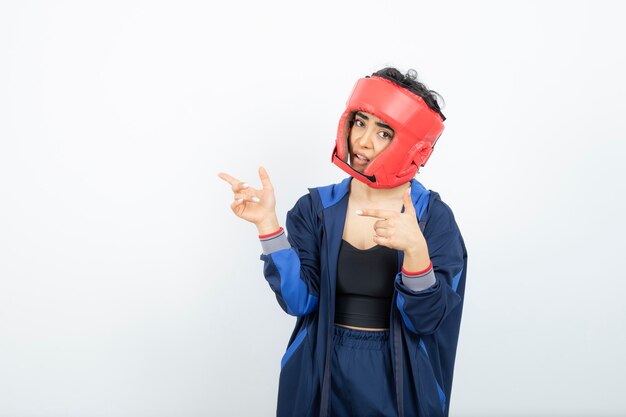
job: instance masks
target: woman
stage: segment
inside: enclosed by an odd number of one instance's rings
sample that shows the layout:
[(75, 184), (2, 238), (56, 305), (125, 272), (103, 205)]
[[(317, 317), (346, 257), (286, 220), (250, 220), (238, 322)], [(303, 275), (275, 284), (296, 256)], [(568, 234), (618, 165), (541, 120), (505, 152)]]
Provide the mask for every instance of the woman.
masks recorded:
[(255, 224), (263, 247), (264, 274), (280, 305), (288, 313), (298, 318), (281, 365), (277, 416), (448, 416), (454, 363), (464, 296), (467, 252), (452, 212), (436, 192), (429, 191), (413, 178), (429, 157), (443, 127), (444, 119), (434, 93), (418, 82), (414, 70), (404, 75), (394, 68), (386, 68), (357, 81), (340, 121), (332, 161), (351, 176), (338, 184), (310, 189), (287, 214), (286, 225), (288, 236), (280, 226), (275, 211), (274, 191), (266, 169), (258, 169), (263, 189), (257, 190), (225, 173), (218, 176), (231, 184), (235, 200), (230, 207), (236, 215)]

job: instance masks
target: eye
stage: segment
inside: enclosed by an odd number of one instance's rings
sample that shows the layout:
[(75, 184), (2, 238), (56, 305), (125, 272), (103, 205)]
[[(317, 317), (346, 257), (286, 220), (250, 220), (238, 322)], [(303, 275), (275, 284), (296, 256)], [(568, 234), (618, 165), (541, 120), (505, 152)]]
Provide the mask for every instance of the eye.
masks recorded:
[(359, 127), (363, 127), (364, 126), (364, 122), (359, 119), (355, 119), (354, 124)]
[(391, 140), (393, 137), (394, 136), (386, 131), (382, 131), (378, 134), (383, 138)]

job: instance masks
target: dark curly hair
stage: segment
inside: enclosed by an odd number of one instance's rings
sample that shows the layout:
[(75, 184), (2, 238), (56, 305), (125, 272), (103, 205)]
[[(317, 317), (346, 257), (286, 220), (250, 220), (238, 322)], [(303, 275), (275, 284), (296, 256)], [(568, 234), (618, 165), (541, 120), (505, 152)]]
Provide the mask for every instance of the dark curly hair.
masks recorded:
[(397, 69), (393, 67), (387, 67), (373, 73), (372, 76), (378, 76), (393, 82), (402, 87), (421, 97), (430, 108), (441, 116), (444, 122), (446, 118), (441, 111), (438, 100), (439, 98), (445, 104), (441, 95), (434, 91), (429, 89), (422, 83), (417, 80), (417, 72), (413, 69), (409, 69), (405, 75), (403, 74)]

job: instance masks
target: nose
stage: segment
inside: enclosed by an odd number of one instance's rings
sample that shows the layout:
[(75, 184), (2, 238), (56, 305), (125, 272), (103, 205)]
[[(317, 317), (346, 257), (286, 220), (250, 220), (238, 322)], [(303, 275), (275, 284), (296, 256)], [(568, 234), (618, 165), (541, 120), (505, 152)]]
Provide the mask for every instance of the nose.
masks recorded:
[(364, 129), (362, 133), (358, 139), (358, 143), (361, 147), (370, 148), (371, 148), (373, 137), (375, 133), (374, 129), (369, 128), (365, 129)]

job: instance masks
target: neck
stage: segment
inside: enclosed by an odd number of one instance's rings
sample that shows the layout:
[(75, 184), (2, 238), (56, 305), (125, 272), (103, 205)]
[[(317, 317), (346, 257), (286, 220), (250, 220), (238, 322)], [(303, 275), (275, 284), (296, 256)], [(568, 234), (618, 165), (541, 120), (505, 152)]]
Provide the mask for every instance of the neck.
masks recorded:
[(386, 201), (390, 199), (395, 199), (400, 198), (401, 200), (408, 185), (410, 188), (410, 182), (401, 185), (393, 188), (383, 189), (373, 188), (366, 184), (356, 179), (352, 178), (350, 182), (350, 191), (351, 195), (359, 199), (373, 202)]

